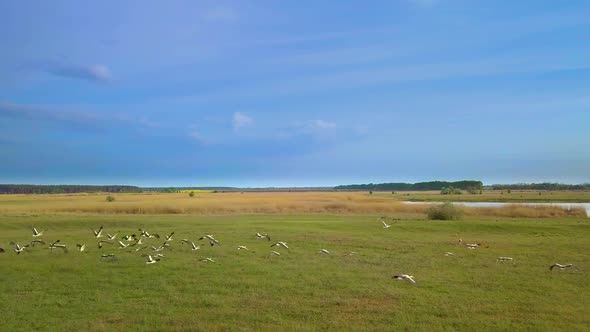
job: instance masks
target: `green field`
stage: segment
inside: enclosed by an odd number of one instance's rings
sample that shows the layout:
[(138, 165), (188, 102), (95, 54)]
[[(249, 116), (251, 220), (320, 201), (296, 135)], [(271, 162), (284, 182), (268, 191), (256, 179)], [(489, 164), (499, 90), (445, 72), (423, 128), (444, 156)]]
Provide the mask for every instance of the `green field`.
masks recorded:
[[(0, 246), (7, 250), (1, 255), (0, 311), (2, 315), (1, 331), (48, 330), (64, 331), (161, 330), (191, 331), (290, 330), (536, 330), (588, 330), (590, 323), (590, 227), (588, 218), (532, 219), (470, 217), (462, 221), (429, 222), (420, 215), (391, 221), (392, 227), (385, 230), (373, 215), (240, 215), (218, 216), (172, 215), (0, 214)], [(108, 245), (99, 250), (90, 230), (104, 224), (105, 232), (137, 233), (138, 227), (162, 234), (176, 231), (175, 239), (164, 253), (166, 257), (156, 264), (146, 265), (141, 253)], [(42, 247), (29, 248), (19, 256), (7, 245), (11, 240), (23, 244), (31, 240), (30, 226), (48, 230), (42, 238), (46, 241), (59, 239), (71, 248), (67, 254)], [(255, 232), (267, 232), (276, 240), (286, 241), (292, 250), (278, 249), (282, 256), (269, 258), (269, 242), (255, 239)], [(202, 234), (213, 234), (222, 244), (211, 248), (202, 241), (200, 250), (193, 252), (179, 242), (183, 237), (196, 241)], [(549, 271), (549, 265), (556, 262), (576, 264), (577, 270)], [(396, 273), (412, 274), (416, 279), (416, 285), (390, 279)], [(471, 251), (456, 243), (459, 237), (468, 242), (482, 242), (482, 248)], [(115, 253), (118, 258), (114, 262), (101, 261), (100, 254)], [(89, 248), (83, 254), (75, 250), (75, 243), (86, 243)], [(497, 263), (498, 256), (512, 256), (515, 262)], [(237, 245), (247, 245), (255, 253), (236, 251)], [(203, 257), (212, 257), (217, 263), (199, 262)], [(331, 250), (331, 255), (317, 254), (320, 248)], [(147, 244), (161, 244), (161, 240), (149, 239)], [(455, 253), (454, 257), (443, 256), (446, 251)]]

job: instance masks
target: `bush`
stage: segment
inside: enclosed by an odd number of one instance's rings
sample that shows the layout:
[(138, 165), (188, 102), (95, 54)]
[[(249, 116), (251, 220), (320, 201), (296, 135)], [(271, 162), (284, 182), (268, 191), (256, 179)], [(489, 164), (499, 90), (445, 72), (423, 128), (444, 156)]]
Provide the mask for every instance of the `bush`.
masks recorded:
[(195, 194), (192, 190), (189, 194), (189, 197), (194, 197), (195, 195)]
[(462, 218), (463, 214), (463, 209), (460, 207), (448, 202), (442, 204), (429, 207), (426, 212), (429, 220), (458, 220)]
[(115, 197), (114, 197), (110, 195), (109, 194), (106, 198), (107, 203), (108, 202), (112, 202), (115, 201)]
[(443, 189), (442, 187), (440, 194), (445, 195), (457, 195), (462, 194), (462, 191), (460, 189), (452, 187), (444, 187)]

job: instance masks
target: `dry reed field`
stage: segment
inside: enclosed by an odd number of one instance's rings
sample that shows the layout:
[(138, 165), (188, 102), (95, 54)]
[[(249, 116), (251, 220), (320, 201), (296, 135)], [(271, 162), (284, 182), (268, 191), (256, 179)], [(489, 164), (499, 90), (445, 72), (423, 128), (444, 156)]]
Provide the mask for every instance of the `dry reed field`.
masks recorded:
[[(405, 204), (402, 200), (404, 196), (381, 193), (370, 194), (366, 192), (227, 192), (223, 193), (199, 193), (192, 197), (185, 193), (112, 194), (116, 201), (106, 202), (106, 194), (23, 195), (0, 195), (0, 213), (87, 213), (110, 214), (187, 214), (210, 215), (233, 214), (424, 214), (429, 205), (425, 204)], [(529, 217), (533, 218), (554, 217), (583, 217), (587, 215), (583, 209), (566, 210), (558, 207), (531, 207), (514, 205), (498, 208), (463, 208), (465, 216)], [(443, 199), (447, 198), (439, 195)]]

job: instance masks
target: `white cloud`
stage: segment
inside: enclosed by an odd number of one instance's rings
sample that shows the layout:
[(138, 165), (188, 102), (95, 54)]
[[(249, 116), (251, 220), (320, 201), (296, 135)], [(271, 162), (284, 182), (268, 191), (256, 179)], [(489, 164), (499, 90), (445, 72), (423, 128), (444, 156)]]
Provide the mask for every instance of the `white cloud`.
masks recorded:
[(232, 119), (234, 129), (237, 130), (243, 127), (249, 126), (253, 124), (254, 120), (250, 117), (240, 112), (235, 112), (233, 115), (233, 121)]
[(113, 76), (110, 70), (106, 65), (100, 64), (95, 64), (86, 66), (82, 66), (67, 64), (50, 64), (47, 69), (48, 73), (58, 76), (86, 80), (94, 82), (108, 82), (112, 80)]

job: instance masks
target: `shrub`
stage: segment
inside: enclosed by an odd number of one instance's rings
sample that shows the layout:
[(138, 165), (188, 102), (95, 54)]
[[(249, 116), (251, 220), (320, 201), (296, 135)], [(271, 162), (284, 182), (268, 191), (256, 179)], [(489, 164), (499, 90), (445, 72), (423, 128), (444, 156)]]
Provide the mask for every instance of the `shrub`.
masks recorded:
[(441, 190), (440, 194), (445, 195), (457, 195), (462, 194), (462, 191), (460, 189), (452, 187), (443, 187)]
[(429, 207), (426, 211), (429, 220), (458, 220), (462, 218), (463, 214), (463, 209), (460, 207), (448, 202), (442, 204)]
[(110, 195), (109, 194), (106, 198), (107, 203), (108, 202), (112, 202), (115, 201), (115, 197), (114, 197)]
[(194, 197), (195, 195), (194, 191), (192, 191), (189, 193), (189, 197)]

